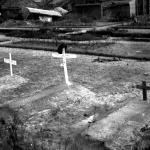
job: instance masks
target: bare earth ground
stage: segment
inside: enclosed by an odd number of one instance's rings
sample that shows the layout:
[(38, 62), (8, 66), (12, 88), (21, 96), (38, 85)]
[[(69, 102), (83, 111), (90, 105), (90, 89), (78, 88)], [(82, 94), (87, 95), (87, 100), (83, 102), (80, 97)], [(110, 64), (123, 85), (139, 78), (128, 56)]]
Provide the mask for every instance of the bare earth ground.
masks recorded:
[(28, 80), (16, 75), (10, 76), (11, 75), (7, 75), (5, 76), (0, 78), (0, 91), (7, 90), (8, 89), (17, 88), (17, 87), (21, 85), (19, 84), (23, 84), (27, 82), (28, 82)]
[[(9, 65), (3, 62), (3, 58), (8, 57), (8, 52), (12, 52), (12, 58), (17, 61), (18, 66), (13, 66), (14, 73), (25, 82), (17, 83), (17, 86), (11, 86), (0, 91), (0, 102), (1, 106), (6, 103), (10, 104), (10, 106), (18, 110), (20, 117), (24, 123), (26, 130), (31, 133), (35, 140), (39, 141), (39, 145), (43, 144), (45, 148), (51, 147), (52, 148), (57, 148), (58, 144), (64, 138), (71, 136), (77, 132), (81, 132), (81, 128), (73, 129), (70, 127), (94, 114), (98, 114), (98, 120), (100, 120), (121, 107), (128, 104), (129, 102), (142, 100), (141, 91), (133, 87), (137, 84), (141, 84), (142, 79), (143, 80), (149, 81), (150, 77), (150, 62), (139, 62), (131, 60), (127, 60), (115, 62), (108, 62), (102, 63), (94, 61), (98, 57), (80, 55), (75, 59), (70, 59), (67, 61), (69, 74), (69, 78), (74, 85), (70, 87), (64, 86), (64, 81), (63, 68), (60, 68), (61, 60), (51, 56), (52, 52), (42, 52), (30, 50), (3, 48), (0, 49), (0, 79), (1, 83), (5, 83), (3, 78), (9, 74)], [(42, 137), (38, 135), (43, 129)], [(47, 131), (48, 135), (46, 137)], [(54, 90), (58, 88), (58, 90)]]

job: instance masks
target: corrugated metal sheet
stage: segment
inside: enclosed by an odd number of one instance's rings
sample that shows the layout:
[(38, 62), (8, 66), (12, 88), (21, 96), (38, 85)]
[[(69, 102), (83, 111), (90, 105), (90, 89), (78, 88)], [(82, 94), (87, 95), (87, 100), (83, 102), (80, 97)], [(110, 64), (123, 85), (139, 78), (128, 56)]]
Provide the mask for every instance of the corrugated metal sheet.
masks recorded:
[(29, 10), (30, 13), (43, 14), (41, 15), (53, 16), (62, 17), (61, 13), (54, 10), (48, 10), (33, 8), (29, 7), (25, 7)]
[(68, 12), (68, 10), (64, 9), (61, 7), (56, 7), (54, 10), (62, 14), (63, 15), (67, 14)]

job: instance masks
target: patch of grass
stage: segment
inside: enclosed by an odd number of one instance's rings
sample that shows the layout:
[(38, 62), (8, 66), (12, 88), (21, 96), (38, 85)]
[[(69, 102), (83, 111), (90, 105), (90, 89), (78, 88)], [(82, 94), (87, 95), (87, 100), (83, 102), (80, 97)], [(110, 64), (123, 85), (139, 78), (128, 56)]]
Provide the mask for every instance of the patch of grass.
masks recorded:
[(74, 35), (67, 36), (65, 35), (61, 37), (61, 36), (58, 35), (61, 33), (73, 32), (75, 31), (71, 28), (68, 28), (67, 30), (67, 28), (63, 31), (56, 29), (42, 29), (38, 31), (12, 31), (4, 33), (8, 36), (17, 37), (25, 38), (29, 38), (46, 39), (55, 39), (59, 40), (63, 39), (66, 40), (64, 39), (75, 41), (82, 41), (87, 40), (91, 41), (92, 40), (96, 40), (105, 39), (102, 35), (101, 33), (93, 32), (95, 31), (90, 31), (86, 33), (82, 34)]
[(75, 35), (70, 36), (70, 38), (68, 38), (69, 40), (76, 41), (85, 41), (83, 40), (87, 41), (98, 40), (102, 38), (96, 36), (89, 33), (85, 33), (87, 34)]
[[(79, 53), (79, 54), (81, 53), (86, 54), (91, 52), (92, 53), (96, 55), (97, 53), (97, 55), (101, 53), (107, 54), (111, 54), (115, 52), (113, 51), (112, 51), (110, 47), (115, 43), (94, 43), (90, 41), (86, 44), (77, 44), (79, 43), (73, 44), (66, 44), (68, 45), (67, 52)], [(41, 41), (18, 41), (20, 42), (16, 42), (11, 44), (7, 44), (7, 46), (14, 47), (12, 46), (16, 47), (20, 47), (30, 49), (28, 48), (35, 49), (49, 51), (57, 51), (58, 45), (60, 45), (60, 43), (55, 42), (53, 43)], [(76, 40), (78, 40), (77, 38)], [(107, 48), (107, 52), (106, 50)], [(82, 40), (82, 37), (81, 38)]]
[(48, 32), (45, 30), (42, 30), (38, 31), (12, 31), (8, 33), (5, 34), (8, 36), (18, 37), (27, 38), (36, 38), (45, 39), (49, 39), (54, 38), (56, 33), (51, 31), (48, 31)]

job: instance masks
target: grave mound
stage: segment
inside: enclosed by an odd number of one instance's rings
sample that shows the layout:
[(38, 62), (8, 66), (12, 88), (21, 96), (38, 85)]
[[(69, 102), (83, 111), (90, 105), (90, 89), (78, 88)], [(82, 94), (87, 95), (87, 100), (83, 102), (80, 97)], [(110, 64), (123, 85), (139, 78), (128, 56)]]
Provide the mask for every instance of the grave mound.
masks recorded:
[[(93, 114), (93, 106), (98, 106), (99, 102), (96, 97), (96, 94), (88, 89), (80, 85), (74, 85), (67, 87), (67, 86), (63, 89), (62, 89), (57, 92), (52, 93), (43, 98), (37, 99), (33, 101), (29, 102), (25, 105), (21, 107), (21, 115), (22, 113), (24, 117), (25, 115), (26, 121), (23, 123), (26, 124), (27, 130), (35, 133), (38, 132), (38, 129), (43, 128), (46, 126), (50, 129), (55, 129), (57, 132), (59, 129), (58, 125), (59, 127), (61, 124), (61, 130), (63, 127), (63, 136), (73, 131), (69, 131), (70, 126), (81, 121), (86, 118)], [(83, 115), (86, 113), (88, 116)]]
[(4, 90), (6, 90), (16, 88), (20, 86), (20, 85), (28, 82), (28, 79), (26, 79), (20, 76), (16, 75), (10, 76), (11, 75), (7, 75), (5, 76), (0, 78), (0, 92)]
[[(58, 143), (63, 139), (64, 139), (73, 135), (77, 130), (72, 129), (71, 126), (72, 125), (81, 121), (86, 118), (88, 117), (84, 115), (85, 113), (92, 116), (92, 112), (91, 108), (95, 105), (98, 105), (98, 101), (95, 93), (83, 86), (74, 84), (68, 87), (67, 85), (63, 86), (64, 84), (61, 85), (47, 88), (41, 92), (36, 95), (27, 98), (28, 101), (23, 103), (24, 104), (13, 109), (17, 109), (19, 113), (19, 117), (23, 123), (25, 128), (26, 132), (31, 134), (31, 136), (34, 136), (35, 141), (40, 141), (39, 134), (41, 136), (46, 134), (45, 131), (48, 131), (49, 133), (53, 138), (52, 137), (52, 142), (48, 143), (48, 147), (57, 147)], [(22, 102), (23, 98), (21, 101), (21, 99), (17, 101), (14, 102), (16, 103), (12, 106), (16, 106), (18, 102)], [(48, 137), (43, 136), (45, 141), (49, 139)], [(43, 133), (40, 133), (42, 128)], [(11, 108), (11, 103), (10, 106)]]
[[(54, 111), (54, 108), (59, 108), (62, 113), (65, 111), (71, 113), (69, 114), (79, 115), (83, 114), (85, 111), (89, 111), (89, 108), (93, 107), (91, 106), (96, 106), (100, 103), (99, 102), (96, 97), (96, 94), (88, 89), (80, 85), (74, 85), (67, 87), (67, 86), (62, 89), (61, 89), (56, 92), (55, 91), (49, 95), (47, 93), (47, 96), (33, 101), (26, 103), (28, 104), (23, 107), (26, 109), (30, 109), (32, 110), (27, 112), (32, 113), (34, 112), (34, 114), (38, 113), (39, 111), (43, 112), (43, 110), (50, 109), (52, 108)], [(53, 88), (52, 89), (53, 91)]]
[(58, 102), (59, 106), (62, 103), (67, 103), (66, 107), (71, 109), (73, 109), (77, 111), (83, 111), (87, 109), (92, 106), (97, 105), (99, 103), (96, 97), (96, 94), (85, 87), (80, 85), (73, 85), (61, 92), (56, 94), (56, 96), (52, 97), (52, 98), (54, 102)]

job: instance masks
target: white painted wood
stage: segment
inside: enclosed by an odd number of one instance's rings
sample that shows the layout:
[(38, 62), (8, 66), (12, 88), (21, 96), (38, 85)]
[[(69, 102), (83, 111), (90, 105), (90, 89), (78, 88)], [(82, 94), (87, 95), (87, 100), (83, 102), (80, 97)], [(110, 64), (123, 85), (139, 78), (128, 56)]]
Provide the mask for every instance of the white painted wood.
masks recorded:
[(71, 83), (69, 80), (67, 67), (66, 58), (65, 49), (63, 49), (63, 65), (64, 69), (65, 81), (68, 86), (72, 84)]
[(31, 13), (39, 14), (43, 15), (52, 16), (62, 17), (61, 13), (57, 11), (53, 10), (48, 10), (40, 9), (36, 8), (26, 7), (29, 11)]
[[(75, 54), (64, 54), (66, 55), (66, 59), (72, 59), (77, 58), (77, 55)], [(52, 57), (57, 58), (63, 58), (63, 54), (53, 53), (52, 52)]]
[(62, 54), (52, 53), (52, 57), (58, 58), (62, 58), (63, 62), (60, 66), (63, 66), (64, 70), (65, 81), (68, 86), (72, 85), (72, 84), (69, 80), (67, 66), (66, 58), (67, 59), (77, 58), (77, 55), (73, 54), (67, 54), (65, 53), (65, 49), (63, 49), (63, 53)]
[(9, 59), (4, 58), (4, 62), (10, 64), (10, 75), (13, 76), (13, 72), (12, 65), (17, 65), (17, 63), (14, 59), (13, 61), (12, 58), (11, 53), (9, 53)]

